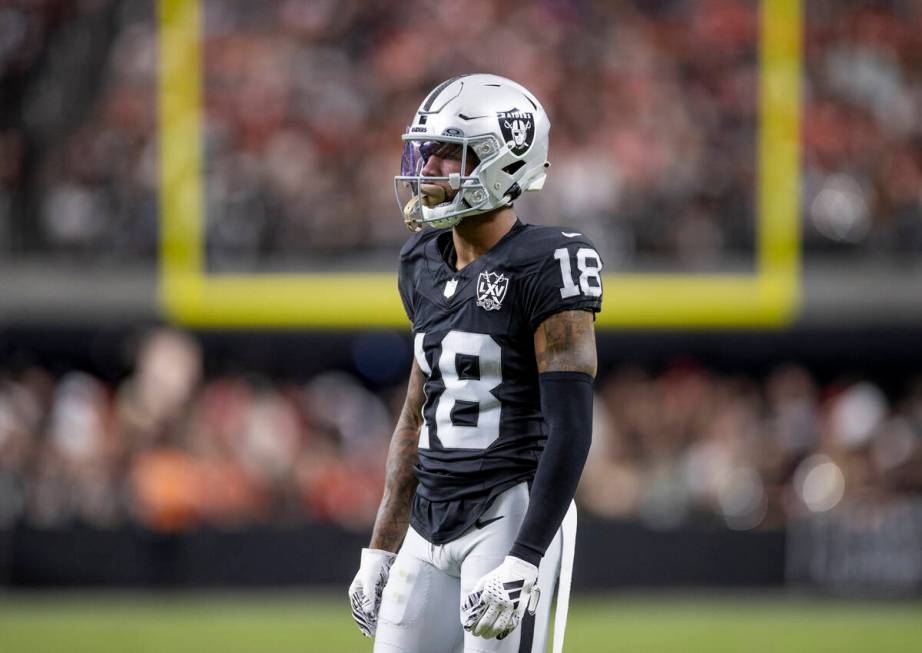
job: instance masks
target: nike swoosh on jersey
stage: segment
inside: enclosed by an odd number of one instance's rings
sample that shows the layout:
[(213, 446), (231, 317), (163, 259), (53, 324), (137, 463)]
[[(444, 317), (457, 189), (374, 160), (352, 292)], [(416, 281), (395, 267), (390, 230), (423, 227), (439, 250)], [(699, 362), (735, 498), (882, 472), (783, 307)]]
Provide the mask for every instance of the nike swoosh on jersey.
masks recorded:
[(497, 517), (485, 520), (477, 519), (475, 523), (476, 528), (481, 529), (490, 524), (499, 520), (505, 516), (499, 516)]
[(579, 232), (563, 232), (563, 231), (560, 233), (566, 237), (570, 238), (583, 235)]

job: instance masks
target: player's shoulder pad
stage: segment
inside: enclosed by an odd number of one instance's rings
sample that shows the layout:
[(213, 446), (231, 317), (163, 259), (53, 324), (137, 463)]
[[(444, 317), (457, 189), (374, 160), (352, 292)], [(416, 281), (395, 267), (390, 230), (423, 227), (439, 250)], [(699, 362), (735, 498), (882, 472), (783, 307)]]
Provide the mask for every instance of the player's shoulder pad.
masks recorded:
[(529, 224), (516, 245), (514, 256), (520, 260), (544, 260), (548, 257), (553, 257), (554, 251), (560, 248), (567, 248), (574, 245), (585, 247), (595, 248), (590, 239), (583, 233), (578, 230), (564, 227), (554, 226), (533, 225)]
[(417, 257), (421, 255), (426, 244), (447, 229), (435, 229), (427, 227), (420, 231), (412, 234), (407, 240), (402, 247), (399, 255), (401, 260), (407, 260)]

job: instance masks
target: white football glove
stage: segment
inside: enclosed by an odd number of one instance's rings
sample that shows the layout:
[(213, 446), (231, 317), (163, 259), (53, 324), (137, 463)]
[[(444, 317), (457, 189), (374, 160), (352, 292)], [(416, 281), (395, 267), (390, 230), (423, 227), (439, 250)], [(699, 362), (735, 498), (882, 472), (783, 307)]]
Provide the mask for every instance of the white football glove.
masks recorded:
[(513, 556), (506, 556), (501, 565), (481, 578), (465, 601), (461, 609), (461, 619), (464, 629), (479, 637), (503, 639), (517, 627), (526, 609), (534, 615), (541, 594), (536, 586), (538, 571), (537, 566)]
[(396, 557), (394, 553), (382, 550), (362, 548), (360, 569), (349, 587), (349, 594), (353, 618), (361, 631), (367, 637), (374, 637), (376, 630), (378, 614), (383, 590), (387, 581), (390, 569)]

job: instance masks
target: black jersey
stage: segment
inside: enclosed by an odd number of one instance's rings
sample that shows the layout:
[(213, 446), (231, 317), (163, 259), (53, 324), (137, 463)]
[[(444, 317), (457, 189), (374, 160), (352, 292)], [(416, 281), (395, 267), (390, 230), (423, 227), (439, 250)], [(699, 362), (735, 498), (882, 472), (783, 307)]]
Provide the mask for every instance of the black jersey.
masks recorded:
[(440, 544), (453, 540), (469, 529), (503, 490), (533, 478), (548, 432), (541, 416), (537, 368), (534, 352), (534, 331), (548, 316), (564, 310), (581, 309), (596, 312), (601, 309), (601, 259), (592, 244), (581, 233), (518, 222), (495, 246), (460, 271), (455, 271), (451, 230), (426, 230), (413, 235), (402, 248), (398, 279), (400, 294), (413, 327), (415, 359), (427, 377), (416, 473), (419, 481), (412, 507), (411, 525), (430, 542)]

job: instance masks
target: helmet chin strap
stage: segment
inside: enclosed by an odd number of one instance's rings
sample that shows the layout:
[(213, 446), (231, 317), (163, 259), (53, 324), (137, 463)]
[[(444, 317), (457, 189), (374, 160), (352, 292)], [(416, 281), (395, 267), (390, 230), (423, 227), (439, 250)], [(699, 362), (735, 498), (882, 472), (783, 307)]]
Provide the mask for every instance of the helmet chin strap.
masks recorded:
[[(479, 210), (475, 209), (470, 202), (466, 193), (461, 188), (461, 174), (453, 173), (448, 180), (449, 187), (454, 193), (450, 196), (444, 187), (437, 184), (421, 183), (418, 194), (413, 195), (403, 207), (404, 222), (410, 231), (417, 232), (427, 225), (437, 228), (445, 228), (452, 227), (459, 223), (463, 218), (488, 212), (497, 208), (511, 205), (516, 195), (512, 193), (505, 194), (499, 205)], [(479, 206), (487, 196), (482, 188), (472, 190)], [(454, 201), (459, 191), (461, 196)], [(451, 211), (453, 215), (444, 215)]]
[[(460, 222), (464, 216), (458, 215), (443, 217), (437, 215), (451, 209), (451, 205), (440, 207), (431, 207), (426, 205), (426, 195), (413, 195), (403, 208), (404, 221), (409, 230), (413, 232), (418, 232), (427, 224), (437, 228), (444, 228), (451, 227)], [(461, 197), (460, 203), (470, 208), (469, 203)], [(416, 217), (417, 212), (422, 214), (423, 220)]]
[[(422, 206), (421, 209), (424, 219), (425, 224), (429, 224), (437, 228), (443, 228), (452, 227), (460, 222), (464, 216), (458, 215), (454, 215), (446, 217), (442, 217), (443, 214), (453, 207), (450, 205), (442, 207), (431, 207)], [(467, 204), (462, 197), (461, 202)]]
[[(452, 208), (452, 205), (442, 206), (435, 205), (444, 201), (444, 191), (441, 187), (435, 186), (438, 190), (430, 194), (425, 192), (412, 196), (403, 208), (404, 221), (410, 231), (415, 232), (422, 230), (425, 225), (430, 225), (436, 228), (443, 228), (452, 227), (460, 222), (463, 218), (488, 212), (500, 207), (511, 206), (515, 198), (510, 194), (504, 195), (500, 206), (473, 213), (443, 217), (437, 215)], [(473, 208), (463, 195), (459, 203), (469, 210)], [(422, 214), (423, 220), (413, 216), (418, 212)], [(428, 190), (423, 186), (422, 191)]]

